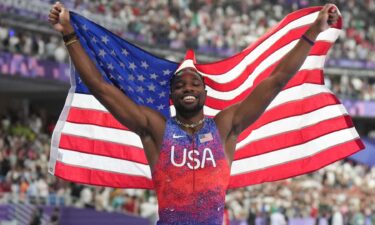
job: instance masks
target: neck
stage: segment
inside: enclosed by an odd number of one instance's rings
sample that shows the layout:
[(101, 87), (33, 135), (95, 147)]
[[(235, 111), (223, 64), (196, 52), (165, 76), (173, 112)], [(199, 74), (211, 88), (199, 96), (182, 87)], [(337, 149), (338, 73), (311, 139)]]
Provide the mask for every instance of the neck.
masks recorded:
[(203, 110), (199, 111), (201, 112), (195, 113), (176, 113), (176, 119), (183, 123), (190, 124), (196, 123), (203, 119), (204, 117)]
[(200, 129), (203, 126), (204, 122), (204, 117), (203, 112), (190, 117), (188, 117), (185, 115), (177, 114), (176, 116), (176, 120), (177, 124), (185, 130), (189, 132), (189, 133), (193, 133)]

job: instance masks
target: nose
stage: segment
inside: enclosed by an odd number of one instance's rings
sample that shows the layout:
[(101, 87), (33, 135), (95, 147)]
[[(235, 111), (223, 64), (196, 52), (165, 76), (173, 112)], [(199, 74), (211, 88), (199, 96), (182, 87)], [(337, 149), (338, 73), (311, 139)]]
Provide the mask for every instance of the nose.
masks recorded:
[(186, 84), (184, 87), (184, 93), (187, 93), (195, 91), (194, 90), (194, 85), (192, 84)]

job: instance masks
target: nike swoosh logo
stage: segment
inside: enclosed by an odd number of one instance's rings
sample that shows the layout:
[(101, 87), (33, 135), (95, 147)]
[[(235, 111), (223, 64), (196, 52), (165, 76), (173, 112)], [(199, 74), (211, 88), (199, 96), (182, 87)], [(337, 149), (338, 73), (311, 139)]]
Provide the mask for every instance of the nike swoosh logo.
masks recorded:
[(185, 137), (183, 135), (179, 135), (173, 134), (173, 138), (177, 139), (180, 138)]

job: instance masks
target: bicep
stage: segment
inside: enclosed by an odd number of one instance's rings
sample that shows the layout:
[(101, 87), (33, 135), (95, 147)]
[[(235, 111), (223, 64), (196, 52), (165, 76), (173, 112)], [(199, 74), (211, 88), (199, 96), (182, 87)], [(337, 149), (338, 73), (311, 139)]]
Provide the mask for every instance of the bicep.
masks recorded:
[(233, 131), (238, 135), (245, 129), (257, 120), (262, 114), (277, 94), (281, 90), (282, 86), (276, 78), (276, 76), (272, 76), (267, 78), (257, 85), (251, 93), (232, 110), (234, 110), (231, 123)]
[(222, 140), (226, 140), (227, 138), (233, 134), (233, 130), (234, 128), (233, 123), (233, 119), (236, 111), (239, 106), (238, 102), (237, 104), (232, 105), (219, 112), (214, 118), (215, 122)]
[(149, 108), (144, 107), (137, 104), (129, 97), (124, 93), (116, 87), (110, 84), (103, 83), (99, 89), (91, 91), (94, 95), (107, 109), (121, 124), (125, 126), (129, 129), (139, 134), (148, 130), (150, 126), (150, 121), (158, 120), (162, 120), (162, 115), (156, 111)]

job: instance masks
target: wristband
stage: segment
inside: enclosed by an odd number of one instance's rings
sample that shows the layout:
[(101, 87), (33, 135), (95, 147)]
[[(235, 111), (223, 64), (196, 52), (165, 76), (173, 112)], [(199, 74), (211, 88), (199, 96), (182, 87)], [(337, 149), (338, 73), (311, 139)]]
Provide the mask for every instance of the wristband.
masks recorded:
[(66, 43), (70, 41), (71, 40), (76, 37), (76, 33), (74, 31), (68, 34), (64, 35), (63, 36), (63, 41)]
[(78, 41), (78, 40), (79, 39), (75, 38), (70, 40), (66, 42), (65, 43), (66, 48), (67, 47), (72, 44)]
[(310, 39), (304, 34), (301, 36), (303, 40), (304, 40), (310, 44), (312, 46), (316, 43)]

